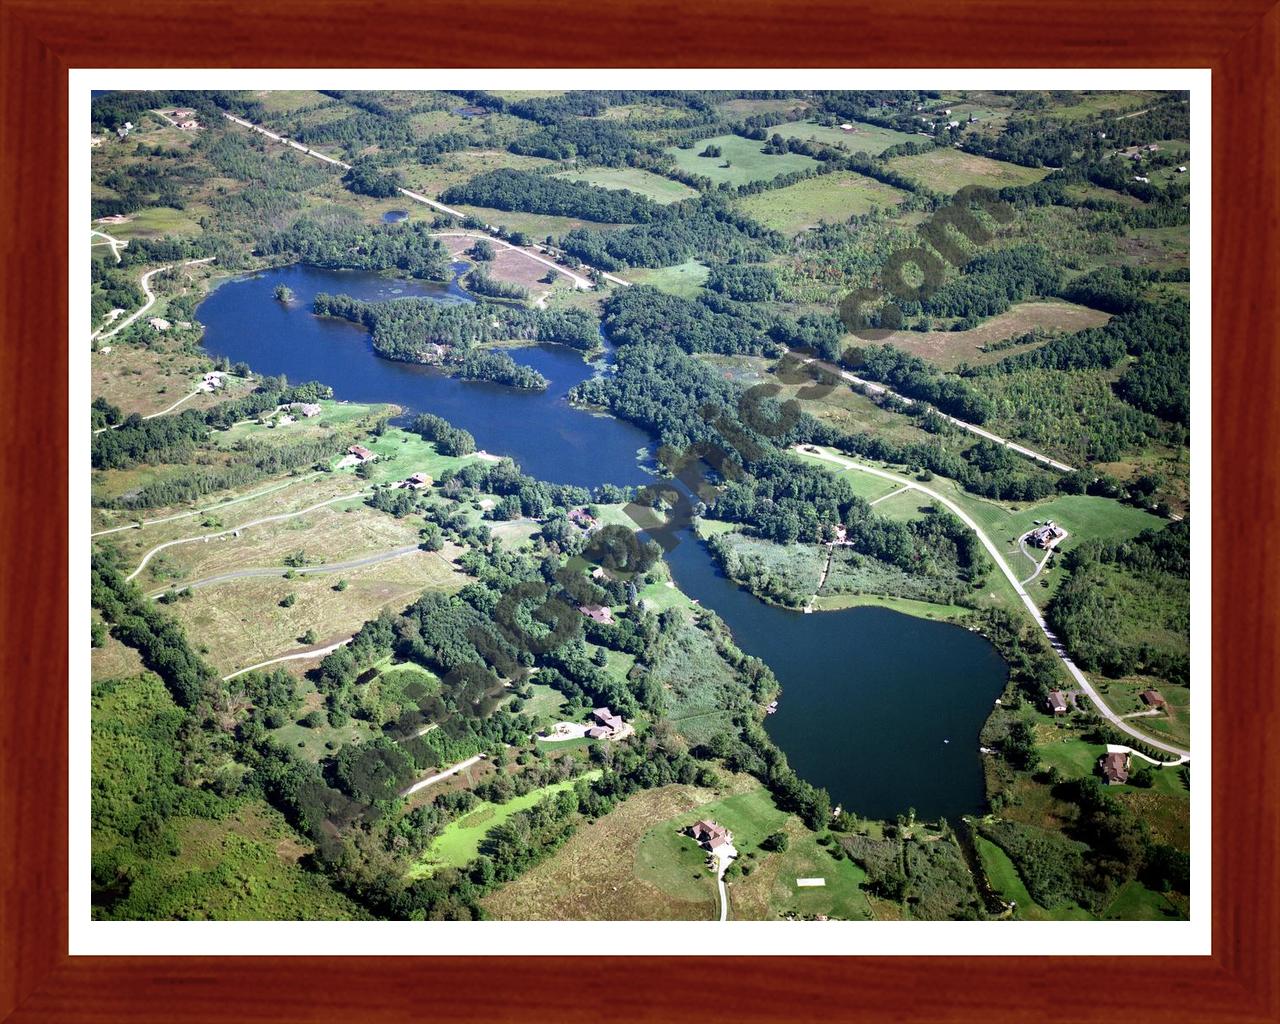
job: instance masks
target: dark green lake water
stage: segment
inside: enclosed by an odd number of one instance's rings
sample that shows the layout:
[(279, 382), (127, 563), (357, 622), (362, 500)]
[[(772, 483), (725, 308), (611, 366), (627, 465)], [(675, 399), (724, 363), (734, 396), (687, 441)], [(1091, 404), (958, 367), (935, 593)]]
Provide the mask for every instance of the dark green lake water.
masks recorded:
[[(803, 778), (830, 791), (832, 800), (861, 815), (889, 819), (913, 806), (921, 817), (934, 818), (981, 811), (984, 800), (978, 734), (1006, 680), (1007, 666), (986, 639), (957, 627), (873, 607), (806, 615), (766, 605), (724, 578), (705, 547), (686, 531), (667, 558), (679, 587), (724, 618), (742, 649), (765, 660), (784, 686), (778, 713), (766, 719), (766, 728)], [(513, 358), (538, 370), (552, 382), (546, 392), (532, 393), (452, 378), (430, 368), (383, 360), (374, 354), (362, 327), (312, 316), (310, 306), (316, 292), (346, 293), (370, 302), (420, 294), (446, 302), (472, 301), (456, 286), (394, 281), (375, 275), (295, 266), (223, 284), (198, 308), (207, 350), (267, 374), (286, 374), (292, 382), (316, 379), (332, 386), (338, 398), (364, 402), (394, 402), (413, 412), (431, 411), (472, 432), (481, 448), (514, 458), (527, 473), (546, 480), (580, 485), (644, 483), (652, 438), (633, 425), (573, 408), (563, 397), (573, 385), (608, 366), (586, 364), (574, 351), (557, 346), (512, 349)], [(298, 299), (286, 307), (271, 296), (277, 283), (288, 284)]]

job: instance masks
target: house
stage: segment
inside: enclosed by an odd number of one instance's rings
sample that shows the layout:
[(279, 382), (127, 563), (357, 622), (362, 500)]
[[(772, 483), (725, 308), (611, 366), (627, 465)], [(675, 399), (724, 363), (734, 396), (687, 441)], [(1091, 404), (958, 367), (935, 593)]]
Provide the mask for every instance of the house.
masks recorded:
[(594, 739), (603, 739), (608, 738), (612, 735), (612, 731), (602, 726), (595, 726), (588, 729), (585, 734), (587, 738)]
[(844, 123), (839, 126), (840, 130), (846, 132), (850, 132), (854, 131), (854, 126), (850, 123)]
[(1030, 533), (1029, 538), (1034, 546), (1044, 549), (1050, 549), (1062, 538), (1066, 535), (1066, 531), (1051, 521), (1047, 522)]
[(574, 508), (569, 511), (568, 516), (569, 520), (584, 529), (588, 529), (595, 524), (596, 520), (583, 508)]
[(1184, 165), (1177, 167), (1177, 173), (1188, 173), (1188, 168)]
[(1050, 712), (1056, 715), (1064, 713), (1068, 710), (1068, 705), (1064, 694), (1058, 690), (1053, 690), (1048, 694), (1047, 703)]
[(226, 374), (221, 371), (210, 371), (203, 376), (202, 389), (208, 391), (212, 391), (220, 387), (224, 387), (226, 383)]
[(581, 613), (599, 624), (613, 624), (614, 620), (610, 608), (598, 605), (581, 605), (578, 609)]
[(321, 410), (321, 405), (314, 403), (292, 403), (290, 406), (291, 410), (299, 412), (303, 417), (310, 418), (320, 414)]
[(598, 727), (608, 730), (609, 734), (614, 734), (623, 728), (625, 723), (621, 717), (614, 713), (607, 707), (593, 709), (592, 716)]
[(1150, 178), (1143, 176), (1135, 176), (1134, 178), (1134, 182), (1149, 183)]
[(118, 136), (122, 139), (128, 136), (131, 131), (135, 127), (132, 122), (126, 120), (125, 124), (117, 129)]
[(357, 462), (363, 463), (376, 459), (376, 454), (367, 448), (358, 444), (348, 447), (348, 453), (356, 458)]
[(590, 573), (591, 578), (600, 581), (607, 581), (610, 577), (604, 568), (600, 566), (596, 566)]
[(1156, 152), (1160, 150), (1160, 145), (1153, 143), (1146, 146), (1146, 150), (1149, 152)]
[(1165, 698), (1155, 690), (1150, 688), (1141, 692), (1139, 696), (1143, 703), (1150, 707), (1163, 709), (1167, 709), (1167, 703)]
[(953, 128), (957, 128), (960, 126), (960, 122), (957, 120), (948, 121), (948, 127)]
[(166, 319), (159, 317), (154, 317), (149, 319), (148, 324), (155, 330), (159, 332), (169, 330), (172, 326), (171, 322)]
[(731, 833), (724, 827), (712, 820), (701, 820), (690, 826), (690, 833), (696, 841), (710, 851), (713, 852), (731, 843), (732, 837)]
[(1104, 139), (1107, 137), (1105, 131), (1098, 131), (1097, 135), (1099, 139)]
[(177, 126), (183, 130), (191, 130), (198, 129), (200, 126), (197, 121), (190, 119), (178, 122)]
[(1126, 782), (1129, 776), (1130, 758), (1128, 752), (1118, 751), (1116, 752), (1109, 752), (1102, 757), (1099, 763), (1103, 777), (1107, 784), (1122, 784)]
[(423, 472), (417, 472), (402, 481), (402, 486), (417, 489), (422, 489), (431, 486), (433, 479), (430, 475)]
[(180, 120), (192, 117), (194, 115), (194, 111), (187, 109), (178, 109), (173, 111), (173, 117)]

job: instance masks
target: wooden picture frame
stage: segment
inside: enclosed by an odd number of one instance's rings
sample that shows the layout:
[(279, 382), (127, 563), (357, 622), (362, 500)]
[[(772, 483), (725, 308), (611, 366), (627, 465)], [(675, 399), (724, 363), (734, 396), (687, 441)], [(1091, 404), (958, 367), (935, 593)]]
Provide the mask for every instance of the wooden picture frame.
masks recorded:
[[(426, 1016), (454, 1021), (679, 1019), (690, 1014), (739, 1022), (784, 1020), (1079, 1021), (1103, 1020), (1272, 1021), (1280, 1019), (1277, 766), (1270, 741), (1276, 729), (1277, 577), (1249, 538), (1277, 516), (1277, 282), (1276, 220), (1280, 215), (1280, 8), (1265, 2), (1150, 4), (993, 2), (984, 4), (781, 4), (749, 0), (724, 10), (663, 1), (589, 9), (505, 1), (467, 7), (315, 2), (166, 4), (151, 0), (1, 0), (0, 45), (5, 73), (0, 183), (5, 219), (0, 380), (7, 452), (0, 461), (4, 551), (0, 563), (0, 860), (0, 1019), (8, 1021), (391, 1021)], [(511, 958), (71, 957), (67, 951), (67, 577), (68, 556), (67, 71), (74, 67), (448, 67), (700, 67), (940, 67), (955, 62), (986, 67), (1208, 67), (1213, 75), (1214, 478), (1213, 639), (1213, 953), (1208, 957), (1108, 956), (1081, 958), (755, 958)], [(564, 995), (605, 989), (604, 1003)], [(87, 680), (72, 680), (71, 693), (87, 694)]]

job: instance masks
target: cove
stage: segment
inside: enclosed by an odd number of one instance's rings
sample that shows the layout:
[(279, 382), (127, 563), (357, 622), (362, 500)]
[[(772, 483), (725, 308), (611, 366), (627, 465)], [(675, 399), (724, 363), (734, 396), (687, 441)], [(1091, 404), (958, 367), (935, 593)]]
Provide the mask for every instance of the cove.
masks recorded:
[[(766, 728), (802, 778), (830, 790), (832, 801), (861, 816), (889, 819), (914, 807), (920, 817), (932, 819), (982, 811), (985, 789), (977, 736), (1007, 678), (1007, 667), (987, 640), (962, 628), (873, 607), (806, 615), (763, 603), (725, 577), (704, 545), (686, 529), (666, 557), (679, 588), (724, 619), (741, 649), (770, 665), (783, 687), (778, 713), (765, 719)], [(345, 293), (370, 302), (417, 294), (445, 302), (472, 301), (456, 284), (397, 281), (374, 274), (295, 266), (231, 281), (216, 289), (197, 309), (209, 353), (248, 363), (255, 371), (330, 384), (342, 400), (398, 403), (411, 413), (429, 410), (472, 432), (481, 448), (514, 458), (531, 476), (579, 485), (641, 484), (651, 479), (643, 465), (653, 440), (634, 425), (571, 407), (564, 396), (575, 383), (608, 368), (586, 364), (576, 352), (557, 346), (514, 348), (513, 358), (542, 372), (552, 382), (546, 392), (532, 393), (450, 377), (430, 367), (391, 362), (374, 355), (363, 327), (312, 316), (311, 302), (317, 292)], [(288, 306), (272, 299), (275, 286), (286, 283), (298, 298)]]

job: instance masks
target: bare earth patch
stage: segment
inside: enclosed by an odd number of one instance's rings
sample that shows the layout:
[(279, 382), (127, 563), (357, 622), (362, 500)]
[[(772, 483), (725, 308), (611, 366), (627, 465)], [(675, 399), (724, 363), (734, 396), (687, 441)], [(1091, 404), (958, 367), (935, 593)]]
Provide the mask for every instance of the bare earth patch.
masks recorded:
[(967, 331), (931, 331), (925, 332), (897, 331), (885, 340), (896, 347), (934, 363), (944, 369), (950, 369), (962, 362), (979, 365), (995, 362), (1013, 353), (1030, 350), (1035, 345), (992, 352), (980, 351), (984, 345), (1022, 336), (1036, 329), (1067, 334), (1104, 325), (1110, 318), (1109, 314), (1064, 301), (1049, 300), (1023, 302)]

